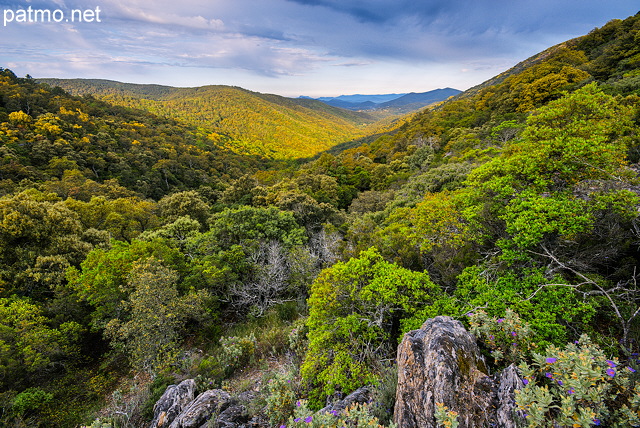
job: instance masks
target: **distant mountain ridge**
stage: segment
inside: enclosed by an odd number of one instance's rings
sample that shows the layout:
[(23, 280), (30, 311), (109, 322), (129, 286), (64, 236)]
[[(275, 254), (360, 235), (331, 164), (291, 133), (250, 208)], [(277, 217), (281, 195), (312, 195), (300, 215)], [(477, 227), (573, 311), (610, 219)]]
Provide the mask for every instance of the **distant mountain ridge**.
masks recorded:
[(316, 98), (319, 100), (324, 102), (335, 101), (340, 101), (352, 103), (361, 103), (365, 102), (382, 103), (396, 99), (407, 94), (405, 93), (398, 94), (388, 94), (366, 95), (362, 94), (346, 95), (341, 95), (337, 97), (322, 97)]
[(336, 97), (321, 97), (316, 99), (332, 106), (354, 111), (394, 109), (394, 113), (403, 114), (445, 100), (452, 96), (459, 95), (462, 91), (448, 87), (420, 93), (388, 94), (366, 95), (359, 94), (353, 95), (343, 95)]

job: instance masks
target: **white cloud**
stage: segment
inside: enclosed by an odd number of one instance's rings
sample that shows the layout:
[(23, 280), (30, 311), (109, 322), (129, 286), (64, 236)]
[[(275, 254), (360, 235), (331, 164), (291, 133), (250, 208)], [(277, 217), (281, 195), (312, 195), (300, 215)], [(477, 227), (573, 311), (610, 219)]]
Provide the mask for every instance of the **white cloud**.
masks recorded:
[(36, 76), (124, 78), (151, 83), (194, 85), (226, 83), (268, 92), (337, 95), (333, 90), (382, 93), (419, 91), (447, 85), (464, 89), (496, 74), (555, 43), (583, 34), (613, 18), (623, 18), (638, 11), (636, 1), (622, 0), (605, 4), (598, 0), (567, 1), (541, 0), (534, 2), (502, 0), (316, 0), (219, 0), (208, 2), (197, 0), (163, 0), (151, 2), (140, 0), (35, 0), (29, 3), (34, 7), (75, 8), (102, 8), (102, 22), (73, 25), (51, 24), (13, 25), (1, 28), (0, 49), (6, 66), (17, 72)]

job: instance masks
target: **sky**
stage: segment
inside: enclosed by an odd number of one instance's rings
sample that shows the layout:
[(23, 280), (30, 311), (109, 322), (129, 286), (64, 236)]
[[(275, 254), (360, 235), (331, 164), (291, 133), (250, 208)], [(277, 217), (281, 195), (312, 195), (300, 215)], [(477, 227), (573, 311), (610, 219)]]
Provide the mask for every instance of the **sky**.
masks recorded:
[(447, 87), (464, 90), (481, 83), (550, 46), (587, 33), (613, 19), (623, 19), (640, 11), (640, 3), (636, 0), (320, 0), (40, 0), (24, 1), (0, 0), (0, 67), (9, 68), (19, 76), (70, 78), (99, 78), (135, 83), (148, 83), (187, 87), (217, 84), (239, 86), (250, 90), (287, 96), (335, 96), (343, 94), (374, 94), (420, 92)]

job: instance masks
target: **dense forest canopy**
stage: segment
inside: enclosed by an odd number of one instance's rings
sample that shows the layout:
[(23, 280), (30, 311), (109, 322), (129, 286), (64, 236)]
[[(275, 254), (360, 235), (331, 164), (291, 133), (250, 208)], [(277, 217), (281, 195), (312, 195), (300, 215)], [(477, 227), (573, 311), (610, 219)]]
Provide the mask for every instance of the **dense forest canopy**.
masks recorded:
[[(204, 108), (201, 124), (184, 115), (170, 119), (151, 113), (154, 97), (170, 97), (162, 87), (148, 87), (147, 101), (114, 94), (112, 100), (73, 96), (61, 89), (0, 71), (0, 421), (9, 426), (74, 426), (94, 420), (94, 426), (140, 426), (149, 422), (152, 405), (167, 385), (189, 376), (196, 379), (200, 392), (217, 385), (240, 393), (260, 375), (266, 386), (256, 393), (255, 410), (276, 426), (288, 422), (300, 398), (305, 409), (321, 408), (327, 397), (370, 383), (377, 391), (376, 423), (387, 424), (393, 404), (389, 378), (399, 337), (434, 315), (451, 315), (476, 330), (493, 368), (519, 362), (530, 383), (517, 403), (531, 414), (529, 425), (558, 424), (638, 426), (640, 388), (636, 388), (640, 331), (640, 296), (638, 262), (640, 255), (640, 15), (611, 22), (587, 35), (555, 46), (489, 81), (405, 121), (396, 129), (339, 152), (326, 152), (304, 163), (267, 160), (270, 144), (259, 135), (212, 134), (217, 115)], [(577, 373), (571, 394), (559, 396), (544, 374), (544, 354), (578, 373), (580, 361), (592, 357), (627, 369), (624, 383), (598, 367), (597, 391)], [(314, 117), (281, 116), (283, 132), (303, 149), (331, 147), (348, 126), (328, 126), (320, 135), (314, 130), (322, 113)], [(264, 148), (250, 155), (228, 146), (245, 138)], [(253, 97), (248, 90), (210, 96)], [(222, 116), (254, 120), (238, 109)], [(325, 141), (326, 147), (309, 142), (308, 135)]]
[(382, 115), (362, 112), (354, 112), (333, 107), (316, 100), (299, 98), (295, 99), (253, 92), (238, 87), (222, 86), (209, 86), (194, 88), (178, 88), (155, 85), (139, 85), (100, 80), (64, 79), (40, 79), (52, 86), (59, 86), (77, 95), (92, 95), (111, 104), (144, 110), (160, 116), (172, 118), (199, 128), (214, 145), (241, 154), (256, 155), (272, 159), (309, 158), (334, 146), (366, 135), (380, 126), (372, 124)]

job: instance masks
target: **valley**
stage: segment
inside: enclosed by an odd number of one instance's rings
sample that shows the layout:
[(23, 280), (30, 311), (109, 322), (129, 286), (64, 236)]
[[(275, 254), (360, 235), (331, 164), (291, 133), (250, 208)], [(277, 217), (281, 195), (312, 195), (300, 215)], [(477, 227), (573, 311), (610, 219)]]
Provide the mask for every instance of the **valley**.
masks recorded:
[[(155, 405), (168, 388), (189, 387), (189, 402), (200, 396), (228, 407), (207, 406), (196, 426), (312, 427), (411, 425), (411, 401), (421, 395), (403, 396), (408, 350), (427, 349), (409, 338), (427, 336), (421, 325), (452, 326), (474, 346), (474, 375), (462, 355), (452, 359), (466, 380), (508, 373), (520, 392), (509, 397), (510, 415), (526, 426), (637, 426), (640, 412), (640, 295), (638, 266), (640, 259), (640, 14), (609, 22), (583, 36), (554, 45), (471, 89), (399, 117), (379, 110), (351, 111), (318, 100), (285, 98), (228, 86), (183, 88), (79, 79), (61, 80), (20, 77), (6, 67), (0, 73), (0, 425), (37, 428), (89, 426), (103, 428), (187, 426), (185, 408), (158, 411)], [(453, 426), (470, 411), (447, 394), (441, 404), (426, 403), (440, 426)], [(323, 407), (364, 387), (371, 395), (355, 407)]]

